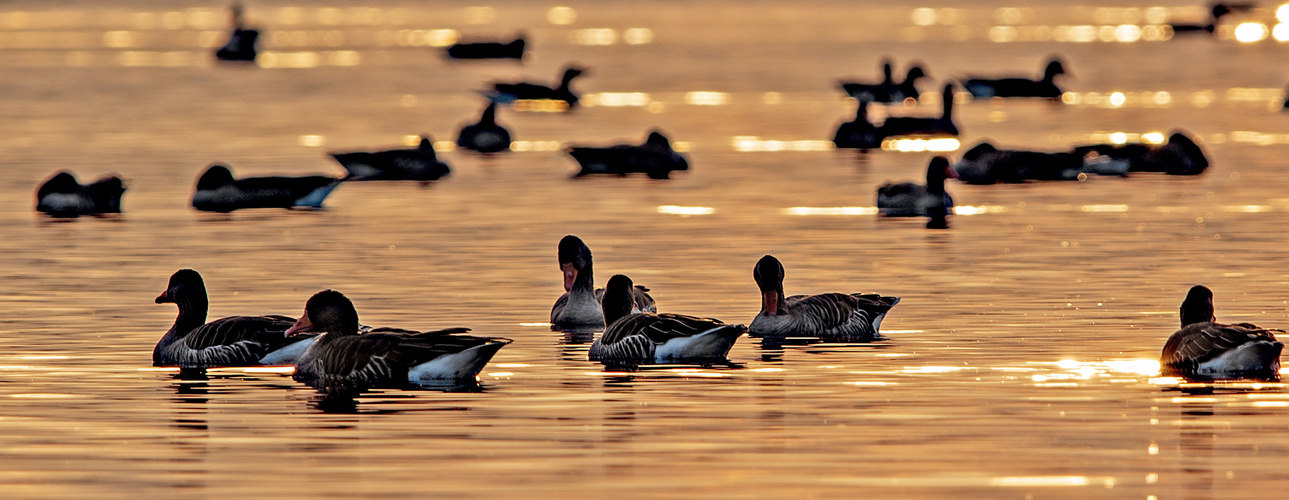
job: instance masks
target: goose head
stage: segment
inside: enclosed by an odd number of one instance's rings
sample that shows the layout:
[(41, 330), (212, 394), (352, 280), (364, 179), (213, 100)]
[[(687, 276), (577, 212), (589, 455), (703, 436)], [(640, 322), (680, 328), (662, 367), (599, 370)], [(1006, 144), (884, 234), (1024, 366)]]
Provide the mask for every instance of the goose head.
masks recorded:
[(38, 191), (37, 197), (42, 198), (49, 194), (63, 194), (74, 193), (80, 190), (80, 185), (74, 175), (67, 171), (60, 171), (44, 183)]
[(1044, 81), (1050, 82), (1057, 76), (1067, 74), (1066, 71), (1061, 62), (1058, 58), (1054, 58), (1046, 65), (1044, 73)]
[(617, 319), (630, 315), (633, 305), (631, 291), (634, 286), (633, 281), (627, 276), (619, 274), (611, 277), (606, 286), (602, 304), (605, 320), (605, 325), (612, 325)]
[(196, 190), (211, 190), (233, 184), (234, 178), (230, 170), (227, 166), (220, 164), (212, 164), (201, 176), (198, 180)]
[(1191, 324), (1215, 321), (1213, 301), (1213, 295), (1210, 289), (1202, 285), (1195, 285), (1189, 291), (1179, 309), (1181, 324), (1184, 327)]
[(206, 290), (203, 279), (197, 271), (190, 269), (182, 269), (172, 274), (169, 280), (166, 290), (155, 299), (155, 303), (179, 303), (187, 297), (197, 295), (206, 297)]
[(355, 307), (349, 299), (339, 292), (332, 290), (324, 290), (313, 295), (306, 303), (304, 314), (285, 333), (288, 337), (296, 334), (312, 332), (327, 333), (338, 335), (357, 335), (359, 330), (359, 320)]
[(558, 256), (559, 264), (564, 276), (564, 287), (566, 291), (571, 291), (574, 285), (578, 280), (579, 275), (589, 273), (592, 267), (592, 255), (590, 250), (579, 237), (572, 235), (567, 235), (561, 239), (558, 248)]
[(924, 78), (928, 76), (920, 65), (915, 65), (910, 67), (905, 78), (905, 82), (912, 82), (918, 79)]
[(926, 174), (927, 187), (929, 192), (934, 193), (943, 193), (946, 179), (951, 178), (956, 178), (956, 174), (952, 168), (948, 159), (942, 156), (935, 156), (929, 163)]
[(765, 255), (759, 260), (754, 268), (753, 276), (761, 292), (763, 299), (762, 309), (767, 315), (772, 316), (779, 313), (780, 305), (783, 296), (782, 284), (785, 274), (784, 268), (778, 260), (771, 255)]

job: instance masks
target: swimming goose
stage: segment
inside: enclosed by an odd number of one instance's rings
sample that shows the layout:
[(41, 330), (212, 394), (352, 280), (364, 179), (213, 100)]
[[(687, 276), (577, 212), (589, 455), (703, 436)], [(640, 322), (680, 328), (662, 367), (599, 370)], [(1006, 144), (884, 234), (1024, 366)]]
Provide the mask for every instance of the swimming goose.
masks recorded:
[(1094, 172), (1108, 174), (1107, 170), (1095, 170), (1086, 166), (1081, 155), (1068, 153), (1050, 153), (1034, 151), (1012, 150), (1001, 150), (988, 142), (982, 142), (966, 151), (953, 167), (959, 179), (967, 183), (980, 185), (1002, 183), (1019, 183), (1032, 180), (1078, 180), (1080, 174)]
[(428, 181), (437, 180), (450, 174), (450, 168), (445, 162), (439, 161), (431, 139), (423, 134), (417, 147), (412, 149), (397, 149), (373, 152), (330, 153), (330, 155), (348, 171), (347, 180), (403, 180)]
[(851, 341), (863, 341), (881, 339), (879, 331), (880, 324), (885, 315), (901, 299), (870, 293), (829, 293), (814, 295), (796, 295), (785, 298), (782, 283), (785, 273), (782, 265), (774, 256), (766, 255), (759, 260), (754, 269), (754, 278), (760, 288), (763, 299), (761, 310), (749, 326), (749, 333), (755, 337), (818, 337), (824, 339)]
[(1215, 322), (1212, 290), (1197, 284), (1190, 289), (1180, 308), (1181, 328), (1170, 336), (1163, 349), (1160, 360), (1164, 374), (1204, 378), (1239, 378), (1243, 377), (1278, 378), (1283, 344), (1276, 339), (1276, 334), (1284, 334), (1283, 330), (1263, 329), (1251, 324), (1221, 324)]
[(216, 51), (215, 56), (220, 60), (234, 62), (252, 62), (256, 59), (257, 53), (256, 44), (259, 34), (257, 30), (246, 28), (243, 23), (242, 14), (242, 7), (240, 2), (235, 2), (230, 7), (232, 29), (225, 44)]
[(1004, 97), (1031, 97), (1055, 99), (1061, 97), (1062, 91), (1054, 82), (1054, 78), (1059, 75), (1065, 74), (1065, 70), (1059, 59), (1053, 58), (1046, 66), (1042, 80), (1032, 80), (1018, 77), (1014, 78), (991, 79), (971, 78), (963, 82), (964, 88), (975, 98)]
[(744, 325), (728, 325), (718, 320), (676, 314), (632, 313), (634, 288), (631, 278), (624, 275), (615, 275), (608, 282), (604, 296), (605, 319), (609, 324), (603, 335), (594, 341), (588, 352), (588, 358), (592, 361), (624, 363), (657, 363), (714, 360), (723, 360), (735, 342), (747, 329)]
[(296, 362), (295, 379), (326, 392), (352, 392), (374, 387), (471, 382), (476, 380), (478, 374), (498, 350), (512, 341), (508, 339), (478, 337), (456, 334), (468, 332), (469, 328), (454, 328), (425, 332), (388, 328), (376, 328), (360, 334), (358, 315), (352, 302), (339, 291), (325, 290), (315, 294), (307, 301), (304, 314), (285, 332), (289, 336), (310, 332), (321, 334)]
[(916, 64), (910, 67), (903, 81), (898, 83), (893, 82), (890, 63), (888, 61), (883, 64), (884, 78), (882, 82), (874, 84), (855, 82), (840, 82), (842, 89), (849, 95), (859, 100), (880, 103), (899, 103), (911, 98), (915, 100), (920, 97), (920, 93), (916, 87), (916, 81), (927, 76), (921, 66)]
[(502, 103), (509, 103), (519, 100), (545, 100), (562, 101), (566, 103), (569, 109), (577, 105), (579, 97), (569, 89), (572, 80), (585, 73), (584, 69), (574, 66), (570, 66), (565, 70), (558, 86), (553, 88), (543, 85), (525, 82), (517, 83), (494, 83), (492, 91), (488, 92), (488, 97), (494, 101)]
[(66, 171), (61, 171), (42, 184), (36, 194), (37, 201), (36, 210), (56, 217), (76, 217), (82, 215), (90, 215), (121, 212), (121, 198), (126, 188), (124, 182), (117, 176), (105, 176), (90, 184), (82, 185), (78, 182), (74, 175)]
[(1193, 140), (1182, 131), (1174, 131), (1164, 144), (1131, 143), (1127, 144), (1101, 144), (1076, 147), (1073, 152), (1087, 163), (1090, 157), (1101, 157), (1127, 163), (1128, 172), (1161, 172), (1172, 175), (1196, 175), (1205, 171), (1209, 164), (1203, 149)]
[(1212, 4), (1210, 9), (1209, 16), (1205, 24), (1184, 23), (1169, 23), (1174, 35), (1201, 34), (1210, 35), (1215, 33), (1217, 25), (1224, 16), (1237, 12), (1248, 12), (1254, 8), (1256, 4), (1248, 3), (1239, 3), (1229, 4), (1218, 2)]
[(449, 58), (458, 59), (523, 59), (526, 43), (525, 38), (521, 35), (514, 40), (506, 43), (498, 42), (488, 42), (456, 43), (446, 48), (446, 53)]
[[(591, 251), (579, 237), (572, 235), (565, 235), (558, 244), (558, 259), (564, 278), (564, 288), (566, 292), (557, 299), (551, 311), (551, 322), (553, 328), (597, 329), (606, 326), (602, 303), (605, 289), (594, 289), (593, 264)], [(632, 302), (631, 312), (657, 312), (656, 306), (646, 287), (636, 286), (631, 290)]]
[(198, 180), (192, 200), (192, 206), (198, 210), (218, 212), (230, 212), (237, 209), (258, 208), (291, 208), (296, 207), (319, 208), (327, 196), (341, 183), (342, 179), (322, 175), (295, 177), (272, 176), (235, 179), (228, 167), (220, 164), (212, 164)]
[(685, 157), (674, 150), (666, 136), (656, 130), (651, 130), (645, 142), (640, 145), (621, 144), (603, 148), (576, 146), (567, 148), (566, 152), (576, 160), (581, 169), (574, 177), (579, 177), (592, 174), (625, 175), (631, 173), (643, 173), (654, 179), (667, 179), (671, 171), (688, 170), (689, 166)]
[(911, 182), (897, 183), (887, 183), (877, 188), (876, 204), (881, 214), (887, 216), (920, 216), (943, 217), (952, 211), (953, 201), (949, 194), (945, 192), (944, 183), (947, 178), (953, 177), (953, 171), (947, 158), (937, 155), (929, 163), (926, 173), (926, 184), (922, 185)]
[(867, 110), (869, 102), (865, 100), (859, 100), (857, 104), (856, 117), (853, 121), (842, 123), (834, 134), (833, 142), (837, 148), (855, 148), (864, 150), (880, 148), (883, 137), (879, 129), (868, 120)]
[(287, 337), (286, 332), (293, 324), (293, 318), (278, 315), (225, 317), (207, 323), (208, 299), (203, 279), (197, 271), (182, 268), (171, 276), (166, 290), (155, 299), (156, 303), (175, 303), (178, 307), (178, 315), (174, 324), (154, 347), (153, 366), (178, 366), (182, 368), (202, 368), (228, 366), (248, 366), (266, 364), (291, 364), (312, 340), (314, 336)]
[(482, 153), (492, 153), (509, 151), (511, 140), (511, 136), (508, 130), (496, 123), (496, 112), (497, 102), (490, 102), (483, 112), (478, 122), (466, 125), (460, 131), (456, 142), (459, 147)]
[(957, 136), (959, 132), (952, 118), (954, 94), (954, 87), (951, 83), (945, 85), (942, 95), (943, 111), (941, 116), (933, 118), (925, 117), (888, 117), (878, 130), (881, 137), (886, 137), (904, 135), (946, 135)]

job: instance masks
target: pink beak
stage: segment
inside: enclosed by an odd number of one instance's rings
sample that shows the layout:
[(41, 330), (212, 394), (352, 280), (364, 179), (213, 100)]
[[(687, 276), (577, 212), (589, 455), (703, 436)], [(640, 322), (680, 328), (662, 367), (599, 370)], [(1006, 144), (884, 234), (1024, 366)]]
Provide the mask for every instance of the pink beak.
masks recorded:
[(566, 264), (561, 264), (561, 268), (564, 276), (564, 287), (567, 292), (571, 291), (573, 285), (576, 279), (577, 271), (570, 262)]
[(778, 293), (774, 289), (769, 291), (763, 292), (763, 308), (767, 315), (773, 316), (777, 314), (778, 304)]
[(296, 334), (310, 331), (313, 327), (306, 313), (299, 318), (292, 327), (285, 331), (285, 336), (289, 337)]

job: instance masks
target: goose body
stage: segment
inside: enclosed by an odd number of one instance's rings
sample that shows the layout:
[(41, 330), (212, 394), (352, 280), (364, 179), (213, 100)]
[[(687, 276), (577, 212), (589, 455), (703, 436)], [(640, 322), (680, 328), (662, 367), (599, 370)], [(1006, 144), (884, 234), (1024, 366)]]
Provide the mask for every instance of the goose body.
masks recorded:
[(953, 200), (945, 190), (944, 185), (946, 178), (951, 177), (953, 172), (947, 159), (936, 155), (928, 166), (925, 185), (910, 182), (898, 183), (886, 183), (877, 189), (876, 204), (881, 214), (887, 216), (944, 216), (951, 212), (953, 207)]
[[(598, 329), (606, 326), (602, 302), (605, 289), (594, 289), (593, 262), (590, 250), (579, 237), (568, 235), (561, 239), (558, 249), (558, 259), (564, 278), (565, 293), (558, 298), (551, 310), (551, 323), (553, 328), (590, 329)], [(631, 301), (631, 312), (657, 312), (654, 300), (648, 293), (648, 288), (641, 286), (635, 286), (630, 289)]]
[(459, 147), (482, 153), (493, 153), (509, 151), (511, 140), (511, 135), (507, 129), (497, 124), (496, 119), (496, 102), (490, 102), (483, 112), (478, 122), (466, 125), (460, 131), (456, 142)]
[(963, 82), (963, 87), (975, 98), (982, 98), (1001, 97), (1005, 98), (1018, 97), (1029, 97), (1055, 99), (1060, 97), (1063, 92), (1055, 83), (1054, 78), (1065, 73), (1065, 69), (1058, 59), (1051, 59), (1045, 68), (1043, 77), (1038, 80), (1017, 77), (996, 79), (970, 78)]
[(1096, 170), (1087, 166), (1080, 155), (1068, 153), (1049, 153), (1033, 151), (1009, 150), (1001, 150), (987, 142), (982, 142), (968, 150), (953, 167), (957, 177), (964, 182), (974, 184), (1017, 183), (1033, 180), (1079, 180), (1079, 174), (1090, 172), (1108, 173), (1108, 170)]
[(728, 325), (718, 320), (675, 314), (632, 313), (634, 284), (625, 275), (616, 275), (609, 280), (604, 297), (605, 320), (610, 322), (604, 333), (590, 347), (588, 354), (589, 360), (620, 363), (656, 363), (723, 360), (735, 342), (747, 329), (742, 325)]
[(523, 59), (526, 42), (523, 37), (519, 37), (509, 42), (484, 42), (456, 43), (446, 48), (446, 53), (449, 58), (456, 59)]
[(870, 102), (860, 99), (857, 104), (856, 116), (854, 120), (840, 124), (834, 135), (833, 142), (837, 148), (875, 149), (880, 148), (883, 137), (881, 131), (869, 121), (867, 109)]
[(763, 301), (761, 310), (748, 327), (749, 335), (756, 337), (818, 337), (824, 339), (850, 341), (864, 341), (880, 339), (880, 324), (886, 313), (899, 302), (899, 297), (889, 297), (868, 293), (829, 293), (814, 295), (798, 295), (785, 297), (782, 289), (783, 267), (775, 257), (767, 255), (760, 260), (754, 270), (754, 278), (762, 291)]
[(889, 61), (883, 63), (884, 80), (877, 83), (849, 82), (839, 82), (842, 90), (859, 101), (865, 101), (879, 103), (898, 103), (910, 98), (915, 100), (920, 97), (920, 93), (916, 86), (916, 81), (927, 76), (922, 68), (917, 65), (910, 67), (903, 81), (898, 83), (893, 80), (891, 66)]
[(331, 156), (349, 172), (345, 180), (399, 180), (434, 181), (450, 174), (450, 169), (447, 164), (437, 159), (437, 154), (429, 137), (422, 135), (418, 147), (411, 149), (399, 149), (371, 152), (332, 153)]
[(879, 129), (879, 135), (884, 138), (892, 136), (909, 135), (945, 135), (956, 136), (960, 133), (953, 121), (953, 95), (954, 89), (952, 84), (948, 84), (944, 87), (942, 95), (943, 111), (941, 117), (888, 117)]
[(235, 179), (228, 167), (216, 164), (208, 168), (198, 180), (191, 205), (198, 210), (218, 212), (229, 212), (240, 209), (257, 208), (290, 208), (297, 207), (320, 208), (323, 201), (343, 180), (323, 175), (295, 177), (272, 176)]
[(1213, 316), (1212, 291), (1201, 285), (1195, 285), (1189, 292), (1180, 309), (1183, 327), (1170, 336), (1162, 351), (1160, 361), (1165, 374), (1197, 378), (1277, 378), (1280, 370), (1280, 355), (1284, 345), (1275, 337), (1285, 331), (1260, 328), (1251, 324), (1218, 324)]
[(571, 83), (574, 79), (583, 74), (585, 70), (577, 67), (566, 68), (558, 85), (554, 87), (526, 82), (514, 83), (495, 83), (492, 90), (488, 93), (488, 97), (496, 102), (509, 103), (519, 100), (552, 100), (566, 103), (569, 109), (577, 105), (579, 98), (570, 88)]
[(42, 184), (38, 189), (36, 195), (36, 210), (57, 217), (76, 217), (82, 215), (91, 215), (121, 212), (121, 198), (126, 188), (124, 182), (116, 176), (106, 176), (86, 185), (80, 184), (72, 173), (62, 170)]
[(690, 167), (685, 157), (673, 149), (667, 137), (654, 129), (649, 134), (645, 142), (640, 145), (616, 145), (605, 148), (589, 147), (571, 147), (566, 150), (580, 166), (580, 171), (574, 176), (579, 177), (592, 174), (623, 175), (634, 173), (644, 173), (651, 178), (660, 179), (668, 178), (671, 171), (686, 170)]
[(358, 315), (351, 301), (338, 292), (327, 290), (312, 296), (306, 305), (305, 312), (286, 332), (288, 336), (309, 332), (320, 333), (319, 337), (301, 355), (296, 364), (295, 379), (327, 392), (353, 392), (375, 387), (396, 387), (411, 384), (449, 384), (475, 381), (478, 374), (497, 351), (511, 340), (463, 335), (469, 328), (455, 328), (425, 332), (388, 328), (375, 328), (359, 335)]
[(237, 62), (253, 62), (257, 56), (257, 50), (256, 46), (259, 35), (257, 30), (246, 28), (243, 24), (241, 3), (234, 3), (230, 8), (232, 23), (232, 29), (225, 44), (218, 49), (215, 53), (216, 58), (222, 61)]
[(1076, 147), (1073, 152), (1081, 158), (1107, 159), (1126, 164), (1129, 172), (1161, 172), (1172, 175), (1196, 175), (1205, 171), (1210, 164), (1202, 148), (1183, 132), (1174, 130), (1166, 143), (1161, 145), (1139, 143), (1131, 144), (1101, 144)]
[(292, 364), (299, 352), (314, 339), (312, 335), (289, 338), (285, 334), (295, 321), (291, 317), (274, 315), (260, 316), (233, 316), (205, 322), (209, 302), (203, 280), (196, 271), (185, 269), (172, 274), (166, 291), (156, 298), (155, 303), (175, 303), (179, 309), (179, 314), (174, 324), (153, 349), (153, 366), (178, 366), (182, 368), (202, 368), (228, 366), (249, 366), (265, 364)]

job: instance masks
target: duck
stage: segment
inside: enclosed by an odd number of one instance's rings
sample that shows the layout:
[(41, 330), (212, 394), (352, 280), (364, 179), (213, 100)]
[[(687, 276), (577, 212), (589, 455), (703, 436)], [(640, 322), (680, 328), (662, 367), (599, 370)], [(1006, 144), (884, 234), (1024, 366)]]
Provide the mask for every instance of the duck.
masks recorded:
[[(983, 141), (967, 150), (953, 167), (956, 177), (962, 181), (970, 184), (985, 185), (1000, 183), (1019, 183), (1034, 180), (1079, 180), (1079, 176), (1093, 170), (1086, 166), (1081, 155), (1068, 152), (1054, 153), (1034, 151), (999, 149), (987, 141)], [(1100, 173), (1109, 173), (1108, 169)]]
[(232, 62), (254, 62), (257, 56), (256, 44), (259, 36), (259, 30), (246, 28), (243, 23), (242, 14), (243, 9), (241, 3), (233, 3), (230, 8), (231, 23), (232, 27), (227, 42), (214, 53), (218, 60)]
[(765, 255), (756, 263), (753, 276), (761, 291), (763, 300), (761, 310), (748, 326), (748, 333), (754, 337), (817, 337), (821, 339), (847, 341), (869, 341), (882, 339), (879, 330), (881, 321), (889, 310), (899, 302), (899, 297), (890, 297), (872, 293), (828, 293), (813, 295), (798, 295), (785, 297), (782, 284), (785, 274), (782, 264), (773, 255)]
[[(605, 289), (594, 289), (593, 262), (590, 248), (576, 235), (566, 235), (560, 241), (558, 247), (558, 260), (563, 276), (565, 293), (558, 298), (551, 310), (551, 319), (552, 329), (598, 329), (607, 326), (602, 305)], [(632, 304), (631, 312), (657, 312), (656, 303), (648, 293), (649, 289), (643, 286), (636, 286), (631, 290)]]
[(178, 315), (174, 324), (153, 348), (153, 366), (177, 366), (184, 369), (201, 369), (213, 367), (271, 365), (290, 365), (315, 338), (311, 334), (288, 338), (285, 332), (295, 323), (292, 317), (277, 315), (251, 316), (230, 316), (207, 322), (208, 298), (203, 278), (196, 270), (182, 269), (171, 275), (166, 290), (155, 299), (155, 304), (172, 303), (178, 306)]
[(198, 179), (191, 205), (198, 210), (227, 213), (234, 210), (252, 208), (320, 208), (323, 201), (344, 180), (322, 175), (291, 177), (276, 176), (235, 179), (229, 167), (221, 164), (212, 164)]
[(1054, 82), (1055, 77), (1067, 73), (1062, 63), (1058, 58), (1052, 58), (1046, 65), (1043, 76), (1040, 80), (1033, 80), (1021, 77), (995, 79), (969, 78), (963, 82), (963, 87), (975, 98), (986, 98), (999, 97), (1003, 98), (1020, 97), (1029, 97), (1055, 99), (1060, 98), (1063, 92)]
[(842, 149), (847, 148), (866, 150), (880, 148), (883, 138), (878, 127), (871, 123), (868, 118), (868, 109), (869, 101), (859, 100), (857, 104), (856, 116), (853, 121), (845, 122), (840, 125), (834, 135), (833, 142), (836, 148)]
[(40, 185), (36, 194), (36, 210), (54, 217), (67, 218), (90, 215), (121, 213), (121, 198), (127, 187), (121, 179), (114, 175), (104, 176), (89, 184), (83, 186), (70, 171), (60, 171)]
[(667, 137), (656, 129), (650, 131), (644, 143), (639, 145), (621, 144), (603, 148), (597, 147), (575, 146), (569, 147), (565, 150), (581, 167), (574, 177), (599, 174), (623, 176), (632, 173), (643, 173), (654, 179), (667, 179), (672, 171), (688, 170), (689, 164), (685, 156), (675, 151)]
[(481, 42), (457, 43), (451, 45), (446, 48), (446, 55), (453, 59), (512, 59), (523, 60), (526, 42), (522, 35), (509, 42), (499, 42), (495, 41)]
[(949, 160), (942, 156), (935, 156), (929, 163), (926, 173), (926, 184), (922, 185), (911, 182), (893, 183), (889, 182), (877, 188), (876, 206), (883, 216), (904, 217), (922, 216), (935, 217), (943, 217), (952, 211), (954, 204), (950, 195), (945, 191), (944, 184), (946, 179), (954, 176)]
[(1275, 337), (1285, 331), (1276, 329), (1264, 329), (1248, 323), (1232, 324), (1217, 323), (1214, 316), (1213, 291), (1202, 285), (1195, 285), (1188, 292), (1180, 308), (1181, 328), (1168, 338), (1161, 353), (1160, 362), (1164, 375), (1178, 375), (1189, 378), (1278, 378), (1283, 344)]
[(576, 66), (567, 66), (558, 86), (552, 87), (527, 82), (513, 83), (494, 83), (491, 91), (487, 92), (488, 97), (498, 103), (510, 103), (520, 100), (541, 100), (560, 101), (566, 104), (565, 110), (575, 107), (579, 100), (579, 96), (572, 91), (570, 87), (571, 82), (579, 76), (584, 74), (586, 70)]
[(1209, 165), (1205, 152), (1188, 134), (1180, 130), (1174, 130), (1164, 144), (1131, 143), (1125, 144), (1099, 144), (1075, 147), (1073, 152), (1087, 163), (1105, 158), (1111, 161), (1126, 162), (1128, 172), (1160, 172), (1171, 175), (1197, 175), (1203, 173)]
[(438, 385), (476, 382), (479, 373), (498, 350), (512, 341), (508, 339), (462, 335), (470, 328), (451, 328), (424, 332), (392, 328), (373, 328), (361, 334), (358, 315), (352, 301), (337, 290), (324, 290), (315, 294), (307, 301), (303, 315), (285, 331), (288, 338), (305, 333), (318, 333), (318, 337), (300, 356), (296, 363), (295, 379), (327, 393), (349, 393), (376, 387), (397, 387), (409, 385)]
[(733, 345), (748, 329), (743, 325), (730, 325), (715, 319), (668, 313), (632, 312), (635, 288), (631, 278), (619, 274), (609, 278), (604, 295), (604, 314), (608, 326), (603, 334), (593, 342), (588, 352), (588, 360), (623, 364), (685, 362), (724, 360)]
[(1215, 33), (1217, 25), (1224, 16), (1237, 12), (1248, 12), (1254, 8), (1256, 4), (1248, 3), (1235, 3), (1231, 4), (1216, 2), (1211, 5), (1208, 19), (1205, 24), (1183, 23), (1169, 23), (1174, 35), (1202, 34), (1209, 35)]
[(884, 81), (875, 84), (858, 82), (839, 82), (843, 91), (857, 100), (881, 103), (899, 103), (911, 98), (915, 100), (920, 97), (920, 93), (916, 86), (916, 81), (928, 76), (920, 65), (915, 64), (909, 68), (903, 81), (897, 83), (892, 78), (892, 68), (888, 59), (883, 65)]
[(475, 151), (481, 153), (493, 153), (509, 151), (511, 140), (511, 135), (507, 129), (497, 124), (496, 119), (497, 102), (489, 102), (478, 122), (464, 126), (460, 131), (456, 142), (458, 147)]
[(943, 111), (941, 116), (933, 118), (927, 117), (888, 117), (878, 130), (881, 137), (885, 137), (905, 135), (942, 135), (957, 136), (959, 131), (952, 119), (954, 92), (954, 87), (952, 83), (944, 85), (942, 95)]
[(349, 172), (345, 180), (359, 181), (366, 180), (410, 180), (426, 182), (437, 180), (450, 174), (451, 170), (447, 163), (439, 161), (430, 136), (422, 135), (416, 148), (408, 149), (396, 149), (372, 152), (355, 152), (331, 153), (329, 154)]

